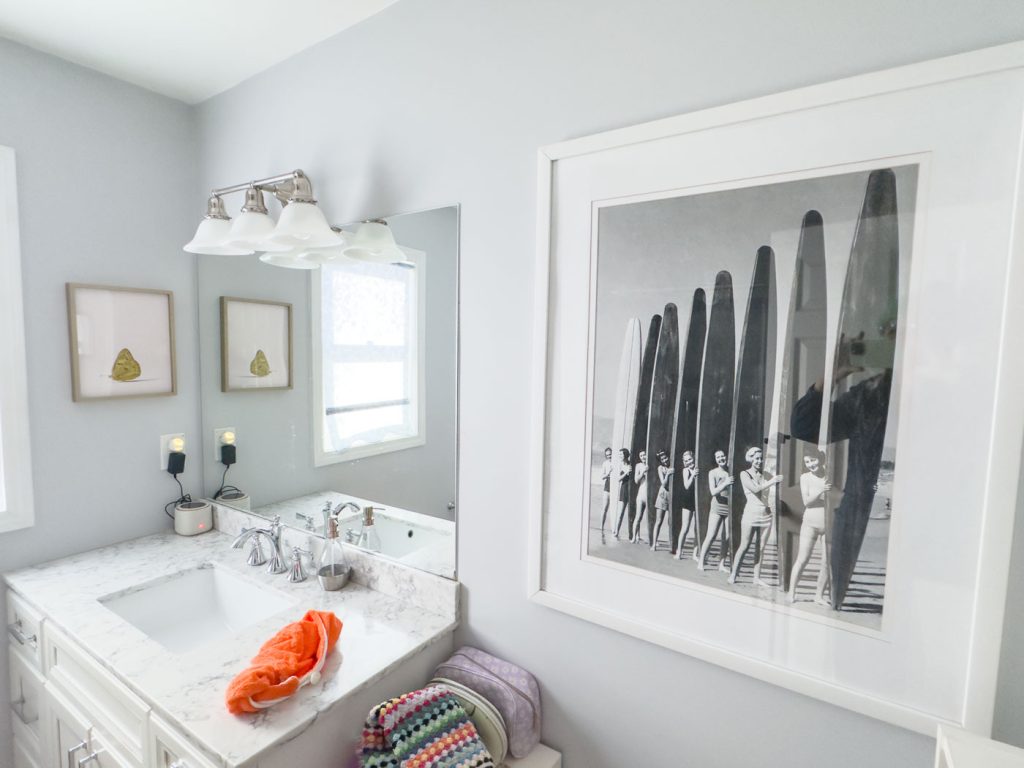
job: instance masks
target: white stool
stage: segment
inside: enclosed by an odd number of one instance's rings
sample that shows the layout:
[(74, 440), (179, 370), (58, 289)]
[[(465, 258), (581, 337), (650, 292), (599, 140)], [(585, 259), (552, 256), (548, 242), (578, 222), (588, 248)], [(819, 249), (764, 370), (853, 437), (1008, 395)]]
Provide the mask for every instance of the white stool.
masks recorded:
[(517, 758), (509, 757), (504, 764), (504, 768), (561, 768), (562, 762), (560, 753), (542, 744), (538, 744), (528, 755), (522, 758)]

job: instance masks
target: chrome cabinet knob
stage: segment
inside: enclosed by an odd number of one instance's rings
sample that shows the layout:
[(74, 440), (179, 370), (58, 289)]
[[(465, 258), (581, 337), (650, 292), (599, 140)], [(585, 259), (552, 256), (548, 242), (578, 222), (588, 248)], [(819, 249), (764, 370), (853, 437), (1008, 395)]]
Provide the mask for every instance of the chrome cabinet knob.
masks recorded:
[(81, 750), (86, 749), (88, 746), (87, 742), (83, 741), (67, 750), (66, 757), (66, 764), (67, 768), (72, 768), (74, 755)]

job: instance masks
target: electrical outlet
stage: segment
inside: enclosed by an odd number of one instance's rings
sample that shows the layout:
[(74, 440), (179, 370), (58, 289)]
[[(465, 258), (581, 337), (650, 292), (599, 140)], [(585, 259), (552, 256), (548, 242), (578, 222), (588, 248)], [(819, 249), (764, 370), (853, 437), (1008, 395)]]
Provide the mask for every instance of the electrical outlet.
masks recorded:
[(184, 433), (173, 433), (160, 436), (160, 469), (166, 471), (168, 464), (168, 456), (171, 451), (171, 444), (172, 440), (179, 439), (184, 443), (185, 436)]
[[(225, 427), (223, 428), (218, 428), (213, 431), (214, 441), (211, 455), (214, 463), (219, 463), (221, 459), (221, 454), (222, 438), (225, 433), (231, 433), (237, 435), (237, 433), (234, 427)], [(237, 438), (236, 438), (233, 444), (237, 444)]]

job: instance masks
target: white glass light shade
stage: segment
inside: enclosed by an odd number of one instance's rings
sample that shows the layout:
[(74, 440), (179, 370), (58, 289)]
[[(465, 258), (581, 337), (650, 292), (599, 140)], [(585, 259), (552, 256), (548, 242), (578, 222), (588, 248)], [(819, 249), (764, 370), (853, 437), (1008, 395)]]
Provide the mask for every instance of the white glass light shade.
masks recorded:
[(299, 257), (300, 250), (294, 249), (285, 253), (271, 252), (263, 253), (259, 258), (260, 261), (272, 266), (291, 269), (306, 270), (312, 270), (317, 269), (321, 266), (320, 262), (313, 261)]
[(330, 227), (320, 209), (313, 203), (295, 201), (285, 206), (274, 231), (268, 238), (271, 243), (281, 244), (296, 247), (315, 248), (343, 246), (343, 241)]
[(362, 223), (351, 240), (350, 245), (343, 249), (342, 253), (349, 258), (380, 263), (391, 263), (405, 260), (405, 255), (395, 241), (392, 233), (387, 224), (371, 221)]
[(255, 211), (243, 211), (232, 221), (227, 240), (227, 245), (254, 251), (263, 250), (262, 243), (275, 229), (275, 222), (269, 214)]
[(206, 217), (201, 221), (192, 240), (184, 246), (184, 251), (191, 253), (210, 255), (252, 255), (255, 250), (228, 245), (227, 240), (231, 227), (231, 222), (227, 219)]

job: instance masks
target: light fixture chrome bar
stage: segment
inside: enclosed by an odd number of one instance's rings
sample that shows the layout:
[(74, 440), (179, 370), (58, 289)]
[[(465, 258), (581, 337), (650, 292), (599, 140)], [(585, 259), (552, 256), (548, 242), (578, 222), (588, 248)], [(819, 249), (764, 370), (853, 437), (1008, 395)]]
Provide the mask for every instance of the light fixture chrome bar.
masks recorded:
[(316, 202), (312, 194), (312, 186), (308, 177), (300, 168), (290, 172), (218, 188), (211, 190), (211, 197), (219, 198), (225, 195), (253, 188), (270, 192), (285, 205), (289, 202)]

